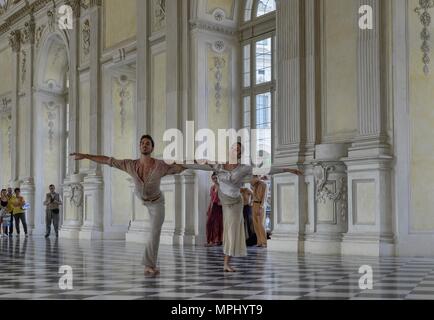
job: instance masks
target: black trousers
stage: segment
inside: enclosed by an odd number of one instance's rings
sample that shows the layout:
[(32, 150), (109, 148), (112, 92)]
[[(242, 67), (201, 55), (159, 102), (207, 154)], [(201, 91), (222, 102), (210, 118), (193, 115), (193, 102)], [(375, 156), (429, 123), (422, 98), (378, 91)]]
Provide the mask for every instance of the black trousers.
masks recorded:
[(25, 213), (17, 213), (19, 214), (14, 214), (15, 224), (16, 226), (16, 230), (18, 235), (20, 234), (20, 223), (19, 225), (20, 219), (23, 226), (25, 234), (27, 235), (28, 232), (27, 227), (26, 218)]

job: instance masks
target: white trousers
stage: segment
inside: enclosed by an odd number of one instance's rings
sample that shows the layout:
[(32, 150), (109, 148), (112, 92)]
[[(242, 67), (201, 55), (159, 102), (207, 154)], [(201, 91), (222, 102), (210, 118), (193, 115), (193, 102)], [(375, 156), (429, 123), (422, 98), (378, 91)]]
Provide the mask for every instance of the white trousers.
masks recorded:
[(150, 220), (150, 232), (146, 235), (145, 246), (142, 262), (143, 265), (147, 267), (156, 268), (157, 266), (158, 252), (160, 241), (161, 232), (165, 217), (165, 202), (163, 194), (160, 199), (154, 202), (144, 202), (144, 204), (147, 208), (149, 212)]

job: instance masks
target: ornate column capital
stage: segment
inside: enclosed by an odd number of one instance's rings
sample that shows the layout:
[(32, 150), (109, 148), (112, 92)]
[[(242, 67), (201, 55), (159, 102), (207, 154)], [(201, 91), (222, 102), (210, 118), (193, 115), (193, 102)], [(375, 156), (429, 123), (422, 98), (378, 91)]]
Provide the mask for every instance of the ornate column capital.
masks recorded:
[(35, 20), (33, 15), (32, 13), (30, 20), (27, 22), (26, 22), (22, 31), (21, 38), (23, 44), (29, 44), (33, 45), (35, 42), (35, 37), (36, 25)]
[(21, 45), (21, 33), (19, 30), (15, 30), (11, 32), (9, 36), (9, 44), (14, 52), (17, 53), (20, 51)]

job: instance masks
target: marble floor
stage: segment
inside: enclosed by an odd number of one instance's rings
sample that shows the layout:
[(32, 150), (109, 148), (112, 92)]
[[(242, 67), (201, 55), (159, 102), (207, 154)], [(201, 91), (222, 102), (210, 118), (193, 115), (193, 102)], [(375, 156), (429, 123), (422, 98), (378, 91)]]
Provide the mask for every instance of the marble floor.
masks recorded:
[[(380, 258), (316, 256), (299, 257), (293, 254), (269, 252), (265, 249), (250, 248), (248, 258), (233, 259), (238, 272), (233, 274), (224, 273), (222, 269), (222, 248), (191, 247), (183, 248), (167, 246), (160, 246), (160, 260), (161, 275), (157, 277), (144, 277), (141, 264), (142, 246), (138, 244), (130, 244), (120, 241), (76, 241), (61, 239), (57, 240), (32, 237), (28, 239), (0, 239), (0, 299), (73, 300), (228, 300), (289, 300), (336, 299), (340, 300), (357, 299), (369, 300), (374, 299), (417, 299), (434, 300), (434, 258)], [(363, 275), (358, 273), (361, 265), (369, 265), (373, 271), (373, 289), (360, 290), (359, 281)], [(69, 274), (59, 273), (61, 266), (68, 266)]]

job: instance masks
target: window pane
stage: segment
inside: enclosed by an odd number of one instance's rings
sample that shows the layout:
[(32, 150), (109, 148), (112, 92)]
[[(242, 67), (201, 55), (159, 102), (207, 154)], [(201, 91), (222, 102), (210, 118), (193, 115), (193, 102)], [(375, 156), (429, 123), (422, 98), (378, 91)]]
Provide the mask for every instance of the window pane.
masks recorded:
[(257, 153), (259, 153), (259, 156), (264, 158), (264, 164), (271, 165), (271, 118), (272, 96), (271, 92), (266, 93), (262, 94), (256, 96), (256, 123), (255, 123), (257, 131), (256, 142)]
[[(273, 63), (273, 71), (272, 69), (273, 76), (273, 80), (277, 80), (277, 62), (276, 55), (272, 55)], [(275, 35), (273, 38), (273, 52), (277, 52), (277, 39)]]
[(256, 84), (262, 84), (260, 83), (270, 82), (272, 78), (272, 44), (271, 37), (263, 40), (256, 42)]
[(251, 84), (251, 79), (250, 81), (251, 76), (250, 63), (251, 65), (250, 49), (251, 47), (249, 43), (248, 45), (244, 46), (243, 49), (243, 86), (245, 87), (249, 87)]
[(276, 4), (275, 0), (259, 0), (258, 2), (257, 15), (255, 16), (259, 17), (274, 11), (276, 10)]
[(251, 109), (250, 105), (251, 101), (250, 96), (248, 96), (243, 98), (243, 127), (246, 128), (250, 128), (251, 120)]

